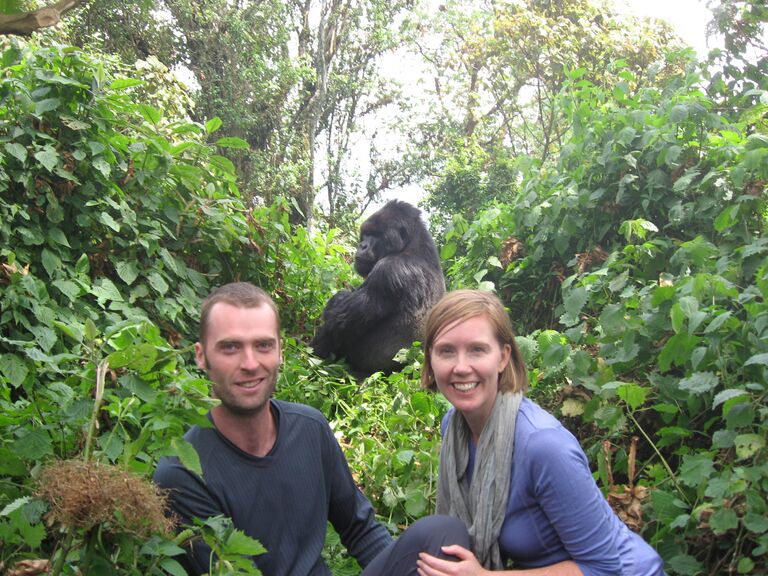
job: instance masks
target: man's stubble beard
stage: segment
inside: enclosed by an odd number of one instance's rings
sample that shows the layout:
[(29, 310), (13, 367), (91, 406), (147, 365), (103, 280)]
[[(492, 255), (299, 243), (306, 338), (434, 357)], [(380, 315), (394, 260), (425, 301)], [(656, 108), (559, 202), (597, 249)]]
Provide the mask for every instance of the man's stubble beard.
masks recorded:
[[(270, 404), (270, 400), (274, 395), (276, 389), (276, 385), (279, 377), (279, 368), (272, 377), (268, 387), (270, 389), (265, 401), (256, 406), (250, 407), (244, 407), (232, 402), (225, 401), (215, 390), (219, 385), (211, 379), (212, 386), (211, 393), (212, 398), (219, 400), (221, 406), (233, 415), (239, 417), (251, 417), (257, 415), (266, 409), (268, 411)], [(206, 371), (210, 380), (211, 365), (206, 355), (205, 360), (205, 365)]]

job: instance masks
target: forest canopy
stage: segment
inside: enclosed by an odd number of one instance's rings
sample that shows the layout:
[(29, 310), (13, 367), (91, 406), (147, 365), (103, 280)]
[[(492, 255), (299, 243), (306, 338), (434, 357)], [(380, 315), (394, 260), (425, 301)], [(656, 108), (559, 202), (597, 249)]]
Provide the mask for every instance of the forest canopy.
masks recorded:
[[(219, 554), (210, 573), (255, 573), (245, 556), (263, 549), (220, 517), (175, 533), (162, 519), (163, 500), (148, 481), (159, 457), (174, 454), (192, 470), (200, 469), (197, 454), (180, 436), (210, 408), (207, 383), (191, 358), (201, 300), (215, 285), (245, 279), (272, 293), (281, 310), (285, 355), (277, 396), (314, 405), (330, 419), (357, 481), (393, 534), (433, 510), (443, 399), (419, 388), (420, 346), (402, 351), (403, 370), (356, 381), (343, 364), (319, 361), (308, 346), (329, 296), (360, 282), (350, 262), (360, 217), (393, 190), (424, 189), (421, 204), (439, 248), (447, 287), (496, 291), (510, 312), (529, 371), (532, 397), (562, 420), (586, 450), (598, 484), (622, 519), (660, 551), (669, 575), (764, 574), (768, 568), (768, 406), (768, 241), (765, 237), (768, 172), (768, 8), (759, 0), (712, 1), (710, 33), (723, 42), (702, 61), (663, 22), (623, 16), (610, 3), (587, 0), (419, 3), (414, 0), (242, 1), (190, 0), (55, 2), (0, 1), (0, 458), (0, 570), (8, 574), (185, 574), (176, 557), (188, 539), (203, 536)], [(330, 531), (325, 552), (334, 574), (360, 573)], [(423, 73), (418, 91), (402, 82), (403, 65)], [(34, 19), (46, 8), (58, 11), (58, 22)]]

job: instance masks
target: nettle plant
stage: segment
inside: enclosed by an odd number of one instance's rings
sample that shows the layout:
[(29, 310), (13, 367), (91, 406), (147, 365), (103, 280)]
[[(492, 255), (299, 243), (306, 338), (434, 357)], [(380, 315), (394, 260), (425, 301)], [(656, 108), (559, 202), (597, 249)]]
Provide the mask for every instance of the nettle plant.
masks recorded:
[[(207, 384), (185, 367), (181, 354), (194, 326), (201, 297), (209, 291), (212, 278), (231, 278), (231, 266), (249, 250), (247, 213), (239, 203), (232, 164), (216, 154), (216, 146), (242, 146), (236, 139), (221, 139), (212, 145), (205, 142), (221, 123), (215, 118), (203, 126), (183, 119), (165, 118), (160, 110), (134, 101), (132, 90), (142, 84), (117, 62), (70, 47), (12, 41), (3, 47), (0, 86), (0, 420), (3, 430), (0, 445), (0, 563), (7, 567), (44, 563), (54, 574), (93, 570), (137, 574), (184, 573), (172, 557), (180, 552), (180, 542), (162, 520), (162, 505), (148, 479), (159, 456), (177, 452), (194, 466), (194, 458), (178, 439), (207, 406)], [(142, 496), (130, 499), (124, 490)]]
[[(464, 233), (467, 255), (479, 241), (497, 250), (457, 260), (459, 277), (496, 286), (527, 333), (519, 339), (530, 365), (534, 396), (560, 413), (581, 437), (609, 497), (621, 491), (614, 478), (626, 478), (625, 492), (642, 500), (648, 490), (637, 491), (637, 483), (651, 488), (651, 497), (645, 501), (645, 534), (662, 553), (669, 574), (762, 574), (767, 568), (768, 536), (767, 388), (768, 376), (768, 242), (765, 238), (768, 171), (768, 136), (755, 131), (748, 119), (768, 101), (765, 91), (744, 96), (749, 106), (729, 120), (701, 88), (703, 79), (691, 65), (685, 75), (673, 78), (661, 89), (641, 88), (628, 72), (610, 93), (595, 87), (575, 72), (561, 102), (574, 118), (572, 135), (562, 148), (558, 165), (526, 173), (515, 201), (484, 212)], [(514, 243), (515, 254), (504, 255)], [(531, 314), (545, 306), (546, 314)]]
[(202, 415), (210, 406), (207, 381), (185, 363), (196, 335), (200, 301), (214, 285), (245, 278), (273, 293), (281, 309), (286, 333), (309, 333), (332, 290), (353, 280), (353, 273), (333, 230), (312, 235), (289, 224), (290, 205), (280, 200), (269, 206), (245, 206), (238, 192), (233, 164), (217, 152), (220, 147), (241, 148), (247, 145), (237, 138), (215, 138), (222, 121), (215, 117), (204, 124), (166, 115), (150, 102), (167, 102), (175, 88), (141, 81), (142, 69), (134, 70), (107, 57), (41, 40), (34, 43), (10, 42), (3, 46), (0, 86), (0, 421), (0, 564), (3, 570), (48, 570), (58, 574), (94, 571), (125, 574), (184, 574), (174, 557), (189, 538), (204, 538), (217, 552), (211, 574), (259, 573), (247, 558), (264, 550), (222, 518), (210, 519), (175, 535), (159, 514), (164, 502), (148, 481), (159, 457), (176, 453), (192, 470), (200, 470), (196, 454), (180, 437), (191, 424), (208, 422)]
[[(766, 461), (766, 351), (766, 291), (765, 188), (767, 180), (768, 137), (749, 133), (749, 126), (727, 122), (697, 86), (700, 80), (692, 73), (673, 81), (663, 93), (616, 93), (597, 107), (590, 89), (589, 110), (602, 110), (595, 122), (586, 117), (576, 132), (563, 167), (569, 171), (550, 207), (542, 211), (541, 229), (559, 230), (555, 246), (573, 221), (592, 224), (568, 265), (577, 269), (561, 283), (562, 303), (557, 309), (564, 338), (561, 374), (594, 397), (584, 403), (582, 420), (595, 425), (620, 447), (630, 446), (629, 435), (641, 436), (642, 472), (654, 489), (648, 512), (652, 520), (648, 534), (663, 553), (671, 573), (761, 573), (766, 569), (768, 465)], [(555, 222), (546, 222), (547, 215), (559, 212)]]
[(388, 375), (375, 373), (361, 382), (355, 381), (344, 365), (320, 361), (308, 353), (306, 347), (291, 338), (285, 340), (285, 360), (277, 390), (278, 397), (313, 405), (327, 416), (344, 450), (352, 472), (359, 486), (372, 502), (377, 513), (394, 533), (434, 509), (440, 438), (440, 421), (449, 406), (441, 396), (421, 389), (419, 383), (422, 352), (418, 345), (404, 352), (402, 357), (405, 367), (399, 372)]

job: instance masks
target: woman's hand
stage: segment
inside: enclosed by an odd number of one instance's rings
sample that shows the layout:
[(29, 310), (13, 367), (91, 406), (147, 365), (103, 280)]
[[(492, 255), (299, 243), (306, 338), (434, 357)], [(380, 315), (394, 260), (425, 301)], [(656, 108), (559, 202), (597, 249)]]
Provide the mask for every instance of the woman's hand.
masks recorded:
[(441, 547), (441, 549), (444, 554), (456, 557), (459, 561), (444, 560), (425, 553), (420, 553), (417, 562), (417, 571), (420, 576), (483, 576), (491, 573), (484, 569), (471, 551), (463, 547), (455, 545)]

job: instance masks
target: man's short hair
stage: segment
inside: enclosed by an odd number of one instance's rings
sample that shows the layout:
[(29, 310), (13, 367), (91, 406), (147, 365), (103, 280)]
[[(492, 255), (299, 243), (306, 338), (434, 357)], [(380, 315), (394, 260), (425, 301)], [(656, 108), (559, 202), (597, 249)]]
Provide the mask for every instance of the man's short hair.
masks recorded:
[(211, 310), (214, 305), (221, 302), (240, 308), (253, 308), (266, 305), (272, 309), (276, 316), (278, 333), (280, 329), (280, 317), (278, 308), (273, 299), (262, 289), (247, 282), (235, 282), (223, 285), (215, 289), (202, 303), (199, 333), (199, 341), (204, 344), (206, 336), (208, 319)]

